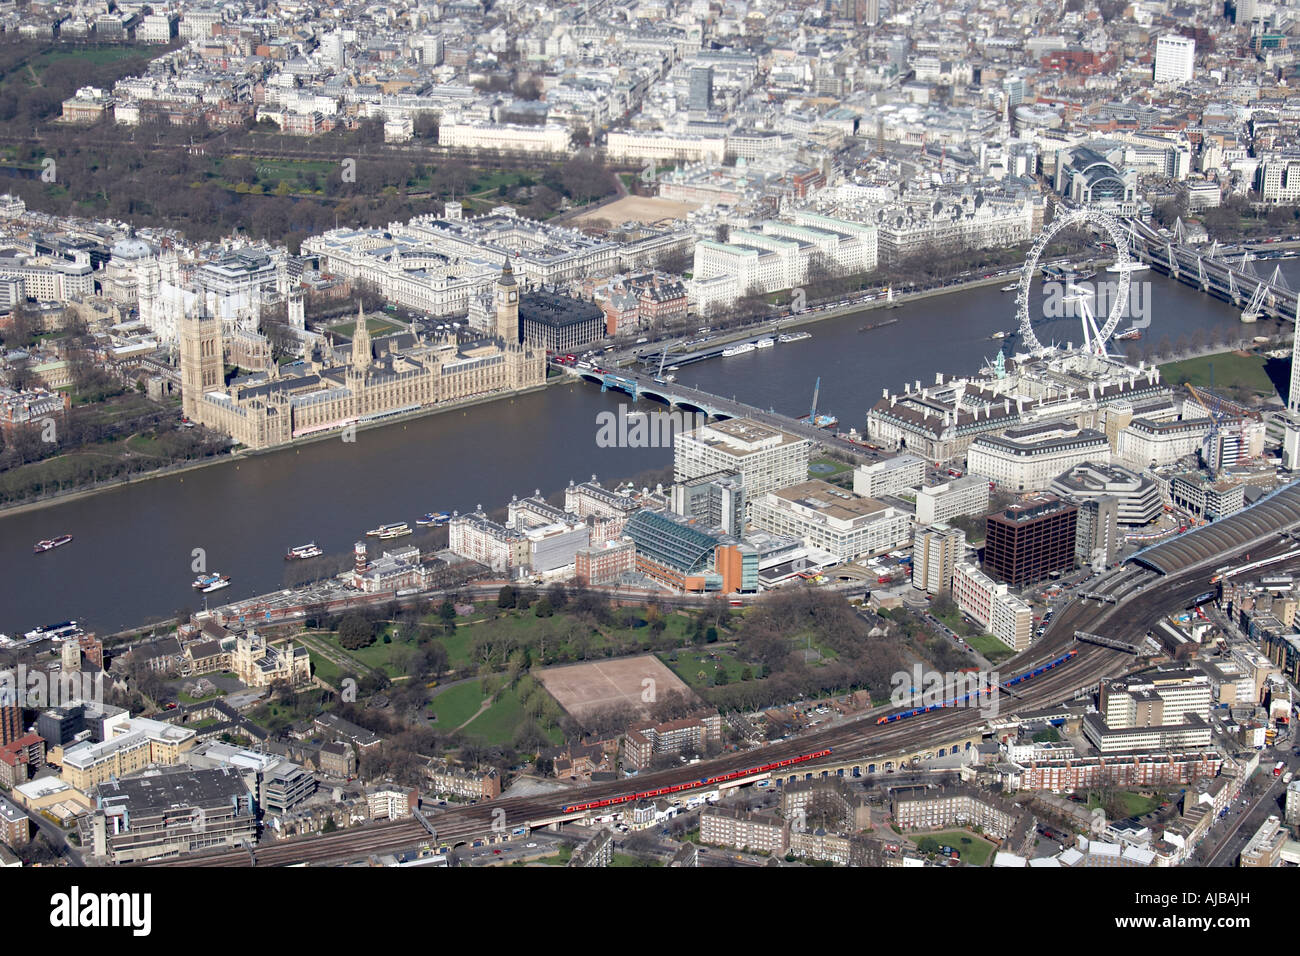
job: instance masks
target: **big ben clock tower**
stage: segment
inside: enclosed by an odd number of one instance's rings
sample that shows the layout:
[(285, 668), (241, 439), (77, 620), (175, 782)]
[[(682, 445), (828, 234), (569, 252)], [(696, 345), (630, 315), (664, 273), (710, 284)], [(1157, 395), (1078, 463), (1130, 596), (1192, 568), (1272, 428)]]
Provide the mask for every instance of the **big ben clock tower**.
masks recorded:
[(514, 276), (508, 257), (504, 264), (502, 273), (496, 285), (495, 299), (496, 313), (496, 334), (505, 341), (507, 346), (517, 346), (521, 340), (519, 312), (519, 288)]

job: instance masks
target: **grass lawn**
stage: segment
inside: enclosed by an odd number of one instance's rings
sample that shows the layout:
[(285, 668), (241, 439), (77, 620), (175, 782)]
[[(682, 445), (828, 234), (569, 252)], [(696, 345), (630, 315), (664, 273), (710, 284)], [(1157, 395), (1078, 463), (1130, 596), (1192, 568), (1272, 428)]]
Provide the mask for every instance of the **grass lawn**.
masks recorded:
[[(1161, 365), (1160, 372), (1165, 381), (1176, 384), (1185, 382), (1198, 386), (1225, 388), (1238, 385), (1251, 389), (1258, 394), (1270, 397), (1276, 394), (1276, 388), (1264, 368), (1268, 360), (1265, 356), (1251, 354), (1243, 355), (1232, 351)], [(1211, 383), (1211, 366), (1214, 379)]]
[[(372, 339), (381, 337), (401, 330), (403, 326), (387, 320), (374, 317), (367, 317), (367, 327)], [(342, 324), (330, 327), (328, 331), (333, 335), (346, 338), (350, 340), (353, 336), (355, 330), (356, 322), (352, 320)]]
[(336, 687), (342, 672), (340, 668), (327, 658), (309, 649), (309, 653), (314, 676)]
[[(486, 711), (469, 723), (464, 730), (465, 734), (482, 738), (489, 743), (498, 744), (508, 744), (512, 742), (515, 732), (526, 718), (521, 701), (515, 689), (511, 688), (500, 693), (492, 706)], [(563, 743), (563, 735), (557, 726), (544, 732), (553, 745), (557, 746)]]
[[(1117, 795), (1122, 803), (1128, 816), (1140, 816), (1153, 811), (1159, 807), (1162, 801), (1162, 795), (1150, 796), (1127, 790), (1121, 790)], [(1094, 793), (1087, 806), (1091, 809), (1101, 806), (1101, 802)]]
[(990, 635), (981, 634), (966, 638), (967, 642), (992, 663), (996, 663), (1014, 656), (1015, 652), (1000, 640)]
[(852, 466), (830, 458), (820, 458), (810, 462), (809, 467), (809, 474), (811, 478), (824, 480), (839, 474), (853, 471)]
[(934, 614), (935, 617), (946, 625), (959, 635), (968, 638), (980, 635), (978, 628), (973, 624), (959, 611), (954, 610), (946, 614)]
[(213, 693), (202, 697), (194, 697), (182, 691), (178, 693), (178, 698), (181, 703), (190, 705), (206, 701), (225, 696), (225, 691), (218, 690)]
[(383, 635), (389, 631), (387, 625), (373, 643), (366, 647), (353, 650), (343, 649), (335, 632), (321, 632), (313, 635), (336, 650), (345, 658), (353, 659), (372, 669), (381, 669), (391, 678), (403, 676), (404, 670), (393, 663), (394, 653), (400, 649), (412, 650), (415, 646), (401, 637), (388, 644), (383, 643)]
[[(680, 678), (692, 688), (702, 688), (710, 686), (716, 674), (725, 670), (728, 683), (742, 682), (741, 675), (746, 668), (751, 666), (736, 659), (734, 652), (726, 648), (718, 649), (707, 646), (703, 649), (690, 648), (677, 651), (677, 661), (670, 660), (672, 653), (659, 653), (659, 658)], [(718, 660), (711, 660), (709, 654), (714, 654)]]
[(644, 862), (639, 858), (633, 855), (615, 852), (612, 855), (610, 867), (640, 868), (645, 867), (662, 867), (663, 863), (657, 860), (650, 862)]
[(430, 711), (437, 714), (437, 720), (430, 725), (443, 732), (450, 732), (470, 718), (478, 709), (484, 698), (482, 683), (476, 679), (449, 688), (435, 697), (428, 705)]
[(919, 845), (920, 841), (928, 837), (933, 839), (941, 846), (948, 846), (958, 851), (962, 862), (969, 865), (978, 866), (985, 866), (995, 850), (995, 845), (972, 832), (958, 829), (929, 833), (912, 834), (907, 837), (914, 843)]

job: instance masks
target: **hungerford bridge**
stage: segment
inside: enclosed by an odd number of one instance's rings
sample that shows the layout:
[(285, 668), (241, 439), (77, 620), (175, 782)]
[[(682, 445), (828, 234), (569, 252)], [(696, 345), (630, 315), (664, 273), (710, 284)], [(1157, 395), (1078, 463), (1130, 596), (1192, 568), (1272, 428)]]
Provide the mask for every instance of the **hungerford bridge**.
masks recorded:
[(1266, 279), (1256, 268), (1256, 262), (1246, 250), (1238, 257), (1229, 257), (1216, 242), (1204, 247), (1195, 246), (1185, 241), (1180, 219), (1171, 235), (1164, 235), (1139, 220), (1123, 220), (1127, 230), (1130, 254), (1156, 269), (1240, 308), (1243, 321), (1250, 322), (1263, 318), (1293, 321), (1297, 314), (1297, 293), (1290, 289), (1278, 265)]

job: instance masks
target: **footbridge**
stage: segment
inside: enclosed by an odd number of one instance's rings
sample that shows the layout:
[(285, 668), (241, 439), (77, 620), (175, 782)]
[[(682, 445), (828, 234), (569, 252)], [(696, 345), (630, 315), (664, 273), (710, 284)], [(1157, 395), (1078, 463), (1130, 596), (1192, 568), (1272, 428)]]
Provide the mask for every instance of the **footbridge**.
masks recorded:
[(1262, 260), (1253, 258), (1248, 250), (1233, 258), (1221, 250), (1217, 242), (1204, 247), (1185, 242), (1180, 220), (1171, 235), (1162, 234), (1139, 219), (1125, 220), (1131, 254), (1153, 268), (1241, 309), (1243, 322), (1251, 322), (1264, 318), (1295, 321), (1299, 299), (1297, 293), (1291, 289), (1277, 266), (1267, 276), (1261, 273)]

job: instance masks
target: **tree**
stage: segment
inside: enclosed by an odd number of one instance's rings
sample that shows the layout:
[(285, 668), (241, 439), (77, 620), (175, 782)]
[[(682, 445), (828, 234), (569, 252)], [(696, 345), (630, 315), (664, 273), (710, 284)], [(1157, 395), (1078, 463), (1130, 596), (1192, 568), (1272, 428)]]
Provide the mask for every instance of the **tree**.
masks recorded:
[(372, 623), (360, 615), (352, 614), (344, 618), (339, 626), (339, 640), (342, 647), (349, 650), (355, 650), (371, 645), (375, 639), (374, 627)]
[(500, 590), (498, 595), (497, 606), (503, 609), (516, 607), (517, 596), (516, 589), (509, 585), (504, 585)]
[(439, 608), (439, 616), (447, 633), (453, 633), (457, 614), (454, 603), (448, 598), (443, 600)]
[(551, 617), (554, 612), (550, 600), (546, 597), (542, 597), (534, 607), (534, 613), (536, 617), (541, 618)]

